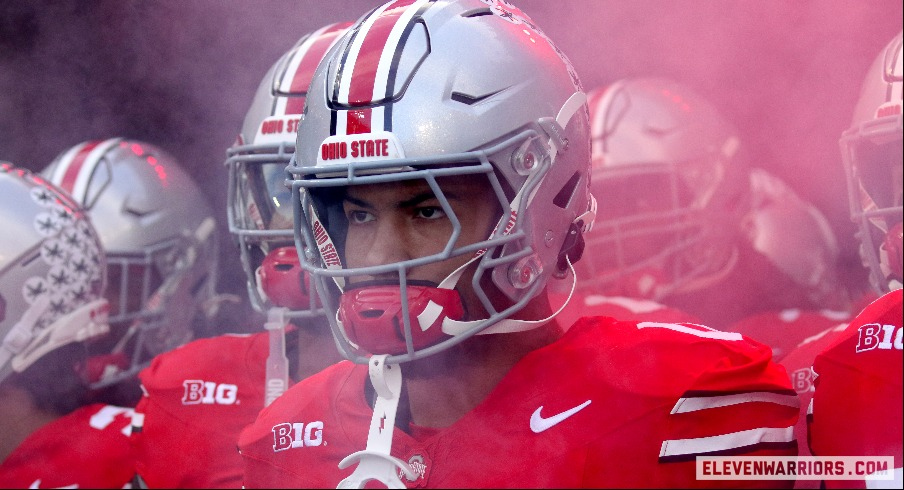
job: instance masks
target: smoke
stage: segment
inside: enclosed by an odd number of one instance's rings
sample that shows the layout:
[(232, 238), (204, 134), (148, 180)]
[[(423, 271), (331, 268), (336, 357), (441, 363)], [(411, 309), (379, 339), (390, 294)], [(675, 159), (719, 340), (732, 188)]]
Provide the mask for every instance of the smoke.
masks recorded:
[[(92, 2), (36, 0), (0, 4), (0, 157), (31, 169), (41, 170), (62, 150), (87, 139), (126, 136), (156, 143), (176, 156), (202, 185), (225, 219), (225, 149), (233, 142), (255, 89), (266, 69), (302, 35), (331, 22), (355, 20), (380, 1), (189, 0), (174, 2), (100, 0)], [(864, 280), (850, 223), (837, 139), (848, 123), (867, 66), (902, 26), (902, 3), (897, 0), (862, 2), (830, 0), (820, 2), (704, 1), (569, 1), (524, 0), (514, 2), (535, 20), (570, 58), (588, 89), (628, 76), (656, 75), (678, 79), (706, 95), (739, 126), (756, 164), (778, 175), (825, 213), (843, 246), (843, 265), (856, 282)], [(223, 272), (224, 289), (242, 292), (244, 278), (239, 269)], [(225, 257), (236, 254), (226, 237)]]

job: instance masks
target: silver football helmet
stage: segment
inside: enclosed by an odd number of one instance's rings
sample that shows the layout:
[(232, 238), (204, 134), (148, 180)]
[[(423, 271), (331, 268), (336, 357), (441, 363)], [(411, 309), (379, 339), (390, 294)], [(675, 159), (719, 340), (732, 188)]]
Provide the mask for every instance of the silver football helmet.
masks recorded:
[(42, 174), (72, 195), (85, 209), (98, 231), (107, 256), (107, 296), (111, 306), (110, 321), (116, 344), (99, 347), (107, 356), (100, 355), (87, 368), (87, 375), (97, 381), (95, 387), (106, 386), (132, 377), (156, 355), (190, 341), (201, 327), (211, 300), (215, 295), (217, 264), (217, 245), (214, 214), (198, 186), (171, 155), (153, 144), (121, 138), (82, 142), (59, 154)]
[(228, 169), (227, 217), (230, 231), (239, 246), (241, 264), (246, 275), (248, 294), (252, 305), (258, 312), (265, 312), (272, 306), (286, 307), (288, 317), (309, 317), (322, 314), (308, 279), (300, 267), (294, 245), (293, 222), (286, 168), (294, 151), (298, 125), (313, 72), (325, 53), (345, 31), (351, 23), (337, 23), (326, 26), (304, 36), (269, 69), (259, 86), (246, 116), (235, 145), (227, 150), (226, 165)]
[[(569, 263), (580, 256), (581, 233), (591, 225), (594, 204), (589, 192), (590, 153), (587, 110), (580, 82), (569, 61), (524, 13), (505, 2), (488, 0), (432, 1), (417, 0), (404, 6), (387, 4), (373, 10), (356, 22), (324, 59), (314, 75), (290, 168), (297, 248), (304, 268), (312, 274), (344, 356), (362, 364), (372, 355), (388, 355), (387, 364), (421, 359), (480, 333), (503, 333), (530, 329), (547, 320), (529, 321), (511, 318), (544, 290), (551, 277), (565, 277)], [(414, 180), (428, 184), (451, 224), (452, 231), (442, 252), (387, 264), (357, 268), (344, 267), (344, 235), (347, 225), (339, 196), (347, 186)], [(497, 224), (484, 241), (463, 245), (456, 242), (463, 229), (442, 188), (443, 178), (484, 178), (500, 211)], [(464, 321), (455, 287), (460, 269), (435, 286), (409, 283), (412, 267), (466, 256), (475, 272), (470, 284), (488, 316)], [(395, 276), (392, 284), (347, 287), (353, 277)], [(498, 289), (507, 299), (505, 306), (490, 300), (487, 287)], [(499, 54), (475, 56), (474, 52)]]
[(0, 382), (14, 372), (20, 373), (48, 353), (65, 345), (88, 340), (108, 332), (107, 316), (108, 302), (103, 298), (105, 262), (99, 238), (83, 210), (64, 193), (34, 173), (0, 161), (0, 221), (4, 235), (0, 243), (0, 357)]
[(661, 301), (673, 294), (695, 291), (710, 286), (728, 273), (737, 259), (736, 239), (740, 236), (737, 224), (748, 207), (748, 165), (737, 130), (713, 104), (689, 88), (671, 80), (654, 78), (623, 79), (588, 94), (593, 156), (592, 190), (599, 202), (596, 223), (586, 238), (588, 250), (593, 250), (577, 267), (578, 288), (598, 294), (642, 298)]
[(848, 193), (852, 220), (857, 224), (861, 259), (870, 272), (870, 281), (875, 290), (883, 292), (901, 288), (904, 280), (902, 233), (902, 140), (902, 36), (900, 32), (876, 58), (867, 72), (854, 113), (852, 124), (841, 136), (840, 144), (848, 185)]

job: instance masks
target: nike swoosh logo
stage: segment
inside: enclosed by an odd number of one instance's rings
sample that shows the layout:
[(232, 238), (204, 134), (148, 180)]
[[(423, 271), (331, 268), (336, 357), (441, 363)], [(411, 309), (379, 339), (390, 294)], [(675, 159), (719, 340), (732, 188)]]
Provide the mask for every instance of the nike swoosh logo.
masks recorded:
[(540, 406), (532, 415), (530, 421), (530, 428), (535, 433), (540, 433), (556, 425), (575, 414), (590, 404), (592, 400), (587, 400), (587, 401), (575, 407), (550, 417), (545, 418), (540, 415), (543, 406)]

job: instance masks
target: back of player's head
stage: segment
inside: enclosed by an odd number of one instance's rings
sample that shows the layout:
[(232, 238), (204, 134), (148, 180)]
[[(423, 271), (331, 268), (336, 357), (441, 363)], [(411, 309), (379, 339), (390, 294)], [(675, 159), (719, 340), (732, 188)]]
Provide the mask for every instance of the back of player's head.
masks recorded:
[(902, 36), (900, 32), (878, 55), (866, 74), (850, 128), (843, 132), (840, 142), (848, 185), (848, 193), (852, 220), (857, 224), (861, 258), (870, 271), (870, 282), (877, 291), (884, 292), (902, 287), (902, 255), (904, 251), (902, 244), (902, 167), (902, 85)]
[(97, 230), (108, 258), (106, 295), (111, 305), (110, 320), (117, 343), (99, 348), (118, 355), (88, 368), (106, 371), (89, 374), (107, 384), (130, 378), (155, 355), (187, 342), (202, 328), (206, 304), (215, 294), (217, 267), (217, 250), (214, 214), (200, 188), (172, 156), (156, 145), (122, 138), (81, 142), (60, 153), (41, 173), (68, 193), (86, 210)]
[(321, 314), (309, 279), (301, 270), (294, 244), (292, 209), (286, 184), (286, 167), (294, 153), (297, 131), (312, 75), (323, 56), (351, 23), (334, 23), (306, 34), (268, 70), (256, 91), (236, 142), (227, 152), (226, 164), (229, 174), (227, 214), (230, 231), (238, 246), (251, 304), (257, 311), (264, 312), (272, 306), (288, 308), (289, 317), (311, 317)]
[(74, 378), (79, 349), (84, 352), (83, 342), (108, 333), (107, 302), (103, 297), (106, 264), (99, 238), (84, 211), (61, 190), (29, 171), (0, 161), (0, 225), (5, 236), (0, 242), (0, 363), (0, 380), (32, 370), (41, 381), (35, 392), (44, 392), (43, 386), (64, 384), (58, 368), (66, 370), (69, 378)]
[(593, 170), (591, 186), (598, 203), (598, 215), (592, 231), (587, 237), (588, 254), (577, 268), (579, 288), (595, 293), (661, 300), (675, 293), (692, 291), (710, 284), (732, 267), (738, 235), (737, 223), (747, 208), (749, 168), (738, 130), (714, 104), (684, 84), (664, 78), (636, 78), (621, 80), (589, 93)]
[[(473, 254), (476, 270), (470, 284), (489, 316), (472, 323), (455, 324), (439, 310), (416, 319), (417, 311), (393, 319), (379, 348), (355, 336), (348, 316), (344, 323), (334, 323), (334, 331), (347, 356), (362, 361), (367, 354), (388, 353), (399, 356), (394, 360), (410, 360), (436, 352), (507, 320), (542, 292), (548, 280), (568, 270), (565, 254), (577, 260), (581, 231), (590, 224), (588, 115), (580, 83), (569, 61), (524, 12), (505, 2), (408, 0), (385, 3), (360, 19), (329, 53), (314, 75), (298, 137), (294, 165), (290, 169), (299, 206), (296, 223), (299, 238), (310, 250), (319, 251), (305, 266), (318, 278), (326, 294), (326, 308), (335, 314), (346, 278), (360, 274), (398, 274), (395, 298), (408, 298), (404, 279), (413, 267)], [(351, 186), (404, 181), (426, 182), (454, 228), (443, 252), (382, 265), (367, 271), (344, 268), (344, 221), (335, 191)], [(496, 203), (499, 219), (484, 241), (462, 247), (456, 241), (462, 228), (439, 184), (443, 179), (481, 178), (489, 190), (485, 202)], [(377, 318), (393, 308), (388, 304), (365, 312)]]

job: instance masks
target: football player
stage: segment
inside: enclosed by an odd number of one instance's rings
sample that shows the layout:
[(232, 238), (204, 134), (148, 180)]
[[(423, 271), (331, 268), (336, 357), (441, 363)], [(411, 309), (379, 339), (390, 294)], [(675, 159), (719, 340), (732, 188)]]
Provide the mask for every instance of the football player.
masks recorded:
[(101, 399), (133, 408), (141, 395), (137, 375), (155, 356), (199, 336), (209, 335), (209, 319), (215, 310), (216, 301), (217, 255), (216, 225), (212, 209), (199, 187), (172, 156), (154, 144), (125, 138), (84, 141), (60, 153), (41, 173), (48, 179), (59, 186), (83, 206), (98, 231), (108, 259), (106, 296), (111, 306), (111, 335), (91, 346), (92, 355), (82, 368)]
[[(587, 235), (587, 257), (575, 266), (578, 272), (576, 299), (564, 312), (569, 319), (585, 314), (611, 314), (605, 306), (615, 300), (642, 307), (641, 319), (685, 312), (684, 322), (697, 320), (722, 330), (752, 314), (793, 308), (818, 309), (831, 303), (830, 296), (840, 289), (833, 272), (837, 245), (823, 217), (776, 178), (759, 169), (752, 169), (739, 131), (714, 104), (684, 84), (665, 78), (646, 77), (620, 80), (589, 93), (593, 167), (592, 190), (601, 201), (593, 230)], [(792, 346), (807, 336), (826, 327), (797, 336)]]
[[(534, 487), (701, 486), (720, 482), (695, 480), (695, 456), (716, 453), (794, 455), (793, 426), (798, 417), (797, 399), (782, 368), (770, 362), (769, 348), (738, 335), (691, 324), (622, 321), (603, 317), (583, 318), (563, 333), (546, 293), (549, 281), (570, 280), (570, 265), (580, 257), (582, 235), (591, 227), (595, 205), (589, 192), (590, 148), (586, 100), (577, 75), (565, 56), (521, 10), (503, 1), (396, 0), (364, 15), (328, 54), (314, 73), (290, 171), (297, 243), (302, 266), (310, 272), (345, 360), (297, 383), (265, 409), (239, 437), (247, 487), (360, 487), (374, 481), (390, 487)], [(790, 483), (757, 481), (756, 486)]]
[(860, 254), (870, 273), (871, 285), (882, 295), (857, 315), (844, 332), (814, 359), (813, 367), (816, 377), (809, 424), (810, 451), (817, 456), (892, 456), (895, 465), (888, 469), (891, 479), (825, 480), (828, 488), (902, 488), (902, 418), (904, 414), (902, 387), (902, 316), (904, 312), (902, 308), (902, 252), (904, 245), (902, 238), (902, 184), (902, 87), (904, 56), (902, 49), (902, 34), (898, 33), (874, 61), (867, 72), (854, 113), (852, 124), (841, 136), (840, 143), (848, 184), (851, 218), (859, 227)]
[(0, 488), (123, 488), (132, 478), (134, 471), (129, 451), (130, 408), (89, 403), (89, 388), (75, 367), (88, 355), (85, 343), (108, 333), (107, 314), (110, 306), (103, 296), (106, 264), (100, 240), (83, 209), (66, 194), (37, 175), (7, 163), (0, 163), (0, 227), (5, 235), (0, 242), (0, 377)]
[(348, 23), (333, 23), (304, 36), (270, 68), (262, 80), (245, 117), (237, 142), (227, 152), (229, 229), (238, 247), (252, 306), (267, 317), (266, 332), (246, 335), (225, 335), (197, 340), (156, 357), (140, 375), (145, 394), (136, 408), (137, 421), (132, 438), (140, 484), (152, 488), (240, 488), (242, 480), (242, 460), (236, 448), (239, 431), (254, 420), (260, 409), (284, 392), (290, 383), (308, 376), (341, 359), (306, 275), (302, 272), (293, 242), (292, 212), (285, 170), (294, 151), (295, 136), (313, 70), (329, 47), (343, 34)]

